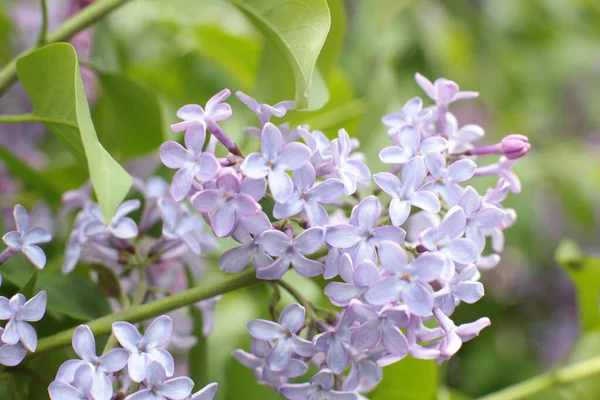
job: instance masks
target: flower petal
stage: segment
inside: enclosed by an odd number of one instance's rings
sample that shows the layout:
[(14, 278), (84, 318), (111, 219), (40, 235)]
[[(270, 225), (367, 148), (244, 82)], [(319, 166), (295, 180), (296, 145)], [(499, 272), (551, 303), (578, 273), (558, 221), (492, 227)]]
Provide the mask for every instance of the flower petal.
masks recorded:
[(321, 227), (312, 227), (299, 234), (292, 242), (293, 249), (301, 254), (311, 254), (317, 251), (323, 245), (325, 236), (325, 229)]

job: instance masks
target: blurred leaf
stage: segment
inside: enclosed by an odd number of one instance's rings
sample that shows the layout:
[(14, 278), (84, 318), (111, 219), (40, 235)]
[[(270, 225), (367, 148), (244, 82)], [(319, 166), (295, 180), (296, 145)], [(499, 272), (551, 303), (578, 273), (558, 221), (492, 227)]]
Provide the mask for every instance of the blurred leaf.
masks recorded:
[(27, 299), (29, 299), (33, 297), (37, 294), (35, 290), (35, 288), (37, 281), (38, 274), (38, 270), (35, 270), (32, 276), (25, 286), (23, 286), (19, 292), (24, 295)]
[(121, 71), (122, 57), (119, 51), (120, 49), (119, 43), (109, 24), (106, 20), (98, 22), (94, 27), (94, 35), (92, 52), (91, 57), (91, 61), (94, 67), (103, 72), (118, 73)]
[(454, 389), (453, 389), (446, 387), (440, 387), (437, 396), (436, 400), (469, 400), (472, 398), (460, 392)]
[(279, 51), (285, 58), (292, 69), (295, 82), (295, 95), (296, 107), (301, 109), (308, 107), (308, 92), (311, 86), (314, 68), (329, 31), (331, 20), (326, 0), (301, 0), (291, 1), (269, 0), (229, 0), (236, 5)]
[(46, 290), (48, 295), (47, 309), (51, 310), (79, 320), (91, 320), (109, 314), (111, 309), (102, 292), (90, 281), (72, 276), (54, 275), (42, 275), (38, 277), (36, 288), (37, 291)]
[(343, 47), (345, 34), (346, 34), (346, 12), (343, 0), (327, 0), (331, 19), (331, 26), (324, 45), (317, 62), (317, 66), (324, 78), (328, 78), (329, 74), (336, 66)]
[(98, 77), (104, 93), (97, 108), (99, 112), (93, 111), (94, 121), (97, 128), (98, 136), (106, 148), (116, 157), (134, 157), (157, 151), (163, 141), (163, 134), (162, 130), (163, 122), (161, 107), (155, 94), (144, 85), (124, 76), (100, 73)]
[(240, 399), (257, 400), (281, 400), (282, 398), (277, 391), (269, 387), (258, 384), (255, 376), (251, 370), (241, 364), (232, 357), (230, 357), (226, 364), (226, 374), (230, 383), (221, 389), (225, 391), (224, 400), (236, 400)]
[(196, 30), (199, 43), (198, 50), (204, 57), (211, 60), (234, 77), (243, 91), (250, 91), (255, 82), (260, 54), (260, 46), (257, 40), (249, 37), (240, 36), (236, 36), (226, 32), (217, 26), (202, 25)]
[(133, 182), (131, 177), (110, 155), (99, 142), (92, 122), (78, 67), (77, 55), (71, 44), (59, 43), (47, 46), (28, 54), (17, 61), (17, 73), (32, 101), (34, 108), (32, 114), (53, 122), (45, 122), (46, 127), (59, 137), (82, 163), (87, 163), (92, 182), (105, 219), (109, 220), (126, 195)]
[(368, 395), (371, 400), (431, 400), (435, 399), (438, 387), (438, 371), (437, 366), (434, 361), (415, 359), (409, 356), (392, 365), (388, 366), (384, 368), (384, 378), (374, 391)]
[(20, 179), (29, 188), (36, 191), (38, 195), (48, 201), (49, 204), (54, 205), (60, 202), (61, 194), (48, 179), (48, 178), (38, 171), (32, 168), (4, 146), (0, 145), (0, 160), (3, 161), (11, 175)]
[(555, 253), (555, 257), (557, 261), (573, 282), (576, 288), (580, 324), (583, 331), (596, 331), (600, 330), (600, 310), (599, 306), (600, 294), (600, 258), (593, 257), (583, 254), (575, 242), (565, 238), (559, 245)]

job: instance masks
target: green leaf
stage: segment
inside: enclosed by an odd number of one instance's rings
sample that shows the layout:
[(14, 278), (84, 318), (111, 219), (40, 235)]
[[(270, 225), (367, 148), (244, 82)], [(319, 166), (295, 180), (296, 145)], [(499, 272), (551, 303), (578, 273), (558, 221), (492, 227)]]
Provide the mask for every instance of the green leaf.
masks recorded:
[(394, 364), (384, 368), (384, 376), (385, 378), (369, 396), (370, 400), (431, 400), (435, 399), (438, 387), (438, 371), (437, 366), (434, 361), (428, 360), (419, 360), (411, 357), (407, 357)]
[(18, 157), (14, 155), (14, 153), (0, 144), (0, 158), (5, 164), (9, 172), (14, 176), (18, 178), (29, 188), (33, 190), (41, 197), (48, 201), (48, 203), (53, 205), (60, 203), (61, 195), (58, 189), (42, 174), (28, 165)]
[(17, 73), (32, 101), (34, 108), (32, 115), (43, 118), (45, 126), (61, 139), (73, 153), (81, 163), (87, 164), (96, 195), (105, 219), (109, 220), (130, 189), (133, 179), (110, 155), (99, 142), (92, 122), (78, 66), (77, 54), (71, 44), (60, 43), (47, 46), (28, 54), (17, 61)]
[(331, 20), (329, 9), (325, 0), (229, 0), (238, 7), (265, 36), (269, 42), (275, 46), (283, 56), (292, 69), (295, 83), (295, 99), (297, 108), (306, 108), (308, 104), (308, 93), (311, 86), (314, 68), (330, 28)]
[(134, 157), (157, 151), (163, 141), (163, 121), (161, 107), (155, 94), (145, 86), (124, 76), (100, 73), (99, 79), (104, 94), (93, 114), (99, 137), (110, 152), (117, 157)]
[(600, 294), (600, 258), (598, 258), (583, 254), (575, 242), (566, 238), (559, 245), (555, 253), (555, 257), (557, 261), (573, 282), (576, 288), (577, 299), (581, 329), (585, 332), (592, 331), (600, 331), (600, 310), (599, 306)]
[(336, 66), (343, 47), (346, 30), (346, 12), (343, 0), (327, 0), (331, 18), (331, 27), (324, 45), (317, 62), (317, 66), (323, 77), (327, 78), (331, 72)]
[(108, 314), (112, 311), (105, 297), (97, 286), (90, 281), (73, 276), (53, 275), (42, 275), (38, 277), (36, 288), (37, 291), (46, 290), (48, 299), (47, 308), (51, 310), (79, 320), (91, 320)]
[(36, 269), (33, 274), (31, 278), (23, 288), (21, 288), (20, 293), (24, 295), (27, 299), (29, 299), (37, 294), (35, 290), (35, 287), (37, 283), (38, 272)]

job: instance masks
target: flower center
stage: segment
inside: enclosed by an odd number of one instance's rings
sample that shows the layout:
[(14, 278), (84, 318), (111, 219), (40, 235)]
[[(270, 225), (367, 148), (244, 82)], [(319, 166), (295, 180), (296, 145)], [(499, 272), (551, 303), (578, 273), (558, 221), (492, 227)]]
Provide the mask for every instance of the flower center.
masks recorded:
[(226, 192), (225, 195), (225, 199), (229, 200), (230, 199), (233, 197), (233, 194), (229, 192)]
[(441, 246), (441, 243), (439, 242), (435, 242), (434, 245), (438, 250)]
[(271, 168), (272, 168), (274, 163), (272, 162), (274, 161), (269, 161), (267, 164), (268, 167)]
[(404, 274), (403, 272), (401, 279), (406, 280), (406, 281), (410, 280), (411, 277), (410, 273), (405, 272)]

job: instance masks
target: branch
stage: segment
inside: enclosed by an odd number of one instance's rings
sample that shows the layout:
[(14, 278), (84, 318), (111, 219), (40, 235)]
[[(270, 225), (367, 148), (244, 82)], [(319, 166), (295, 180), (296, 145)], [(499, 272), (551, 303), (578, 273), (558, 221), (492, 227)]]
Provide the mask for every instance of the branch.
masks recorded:
[[(98, 21), (117, 8), (127, 3), (132, 0), (100, 0), (91, 4), (75, 15), (66, 21), (58, 28), (54, 31), (46, 36), (46, 44), (61, 42), (66, 41), (79, 32), (94, 24)], [(10, 61), (0, 72), (0, 95), (6, 92), (17, 80), (16, 69), (16, 63), (17, 59), (35, 50), (37, 46), (32, 46), (21, 53)]]
[[(86, 324), (96, 336), (111, 332), (113, 322), (126, 321), (133, 323), (140, 322), (188, 305), (239, 289), (251, 286), (261, 282), (256, 277), (255, 268), (248, 268), (246, 271), (226, 278), (218, 282), (201, 285), (153, 302), (135, 307), (94, 320)], [(71, 343), (72, 335), (76, 327), (64, 331), (42, 339), (38, 342), (37, 351), (29, 356), (35, 357), (44, 353), (67, 346)]]
[(48, 9), (46, 0), (40, 0), (40, 4), (42, 16), (42, 22), (38, 38), (37, 45), (39, 47), (46, 45), (46, 41), (48, 30)]
[(600, 374), (600, 357), (596, 357), (571, 365), (540, 375), (480, 398), (477, 400), (517, 400), (530, 398), (533, 395), (542, 391), (553, 387), (570, 383), (593, 375)]

